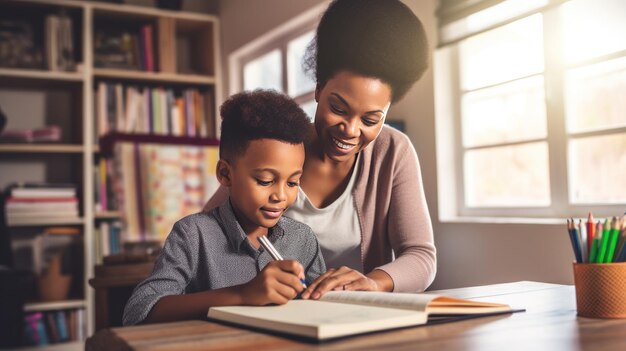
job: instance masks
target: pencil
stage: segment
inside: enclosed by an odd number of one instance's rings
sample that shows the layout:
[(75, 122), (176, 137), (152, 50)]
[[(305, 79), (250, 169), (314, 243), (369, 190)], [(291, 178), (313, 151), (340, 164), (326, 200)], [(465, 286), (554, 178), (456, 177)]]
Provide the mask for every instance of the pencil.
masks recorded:
[(594, 238), (594, 232), (595, 228), (593, 216), (591, 212), (589, 212), (587, 221), (586, 226), (587, 224), (587, 241), (588, 247), (587, 249), (590, 256), (591, 254), (592, 246)]
[(610, 263), (614, 261), (614, 256), (619, 235), (619, 233), (617, 221), (617, 217), (614, 216), (611, 222), (611, 227), (609, 228), (610, 234), (609, 244), (607, 254), (605, 261), (606, 263)]
[[(283, 260), (282, 256), (280, 254), (275, 248), (266, 236), (259, 236), (257, 239), (261, 245), (268, 253), (274, 260)], [(304, 288), (306, 289), (307, 287), (306, 282), (304, 279), (300, 279)]]
[(599, 247), (601, 246), (602, 230), (602, 222), (598, 221), (596, 225), (594, 240), (593, 239), (592, 248), (590, 254), (589, 262), (592, 263), (599, 263), (598, 260), (598, 255)]
[(582, 223), (582, 219), (579, 219), (579, 222), (577, 226), (578, 227), (579, 241), (579, 251), (580, 249), (582, 263), (588, 262), (588, 251), (587, 249), (588, 245), (587, 241), (588, 239), (586, 226)]
[(624, 215), (621, 220), (620, 231), (620, 235), (619, 233), (620, 238), (618, 244), (618, 250), (616, 253), (617, 258), (616, 258), (615, 262), (624, 262), (626, 259), (626, 247), (625, 249), (626, 243), (626, 215)]
[(568, 219), (567, 222), (567, 226), (570, 239), (572, 247), (575, 257), (577, 263), (582, 263), (582, 258), (580, 249), (580, 245), (579, 238), (575, 224), (573, 218), (572, 220)]
[(605, 262), (605, 258), (609, 239), (609, 233), (608, 229), (609, 223), (607, 218), (604, 223), (601, 230), (602, 232), (602, 236), (601, 240), (597, 259), (597, 263), (601, 263)]

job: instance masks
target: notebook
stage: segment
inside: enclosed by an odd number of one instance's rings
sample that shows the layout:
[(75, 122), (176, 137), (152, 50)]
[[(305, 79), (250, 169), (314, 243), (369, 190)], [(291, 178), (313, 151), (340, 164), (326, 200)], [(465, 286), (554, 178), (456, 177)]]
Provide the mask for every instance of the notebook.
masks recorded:
[(319, 300), (292, 300), (283, 305), (261, 306), (233, 306), (211, 307), (208, 312), (208, 318), (225, 322), (318, 340), (323, 340), (383, 330), (426, 324), (430, 318), (441, 322), (443, 317), (455, 319), (515, 312), (509, 305), (475, 301), (428, 294), (344, 291), (332, 291), (327, 293)]

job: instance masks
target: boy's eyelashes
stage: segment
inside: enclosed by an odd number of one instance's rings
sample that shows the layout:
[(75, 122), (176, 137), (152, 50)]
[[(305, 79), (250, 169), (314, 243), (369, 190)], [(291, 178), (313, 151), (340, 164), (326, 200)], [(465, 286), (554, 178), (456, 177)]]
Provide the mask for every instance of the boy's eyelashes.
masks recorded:
[[(262, 186), (269, 186), (273, 184), (274, 182), (273, 180), (265, 181), (267, 180), (262, 180), (257, 178), (256, 180), (257, 184), (261, 185)], [(290, 187), (295, 187), (299, 186), (299, 181), (290, 181), (286, 184)]]
[(257, 183), (262, 186), (268, 186), (272, 184), (274, 182), (272, 181), (265, 181), (258, 179), (256, 179)]

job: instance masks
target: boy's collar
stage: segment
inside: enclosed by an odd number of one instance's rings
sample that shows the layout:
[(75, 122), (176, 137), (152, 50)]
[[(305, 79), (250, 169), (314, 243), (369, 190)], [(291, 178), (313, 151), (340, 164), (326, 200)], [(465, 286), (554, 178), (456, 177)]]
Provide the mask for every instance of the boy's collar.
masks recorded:
[[(219, 215), (222, 227), (232, 250), (239, 253), (245, 250), (247, 237), (243, 229), (239, 223), (236, 217), (229, 198), (227, 198), (219, 207)], [(284, 230), (282, 225), (283, 219), (282, 216), (273, 228), (270, 228), (268, 235), (271, 242), (275, 243), (280, 238), (284, 235)]]

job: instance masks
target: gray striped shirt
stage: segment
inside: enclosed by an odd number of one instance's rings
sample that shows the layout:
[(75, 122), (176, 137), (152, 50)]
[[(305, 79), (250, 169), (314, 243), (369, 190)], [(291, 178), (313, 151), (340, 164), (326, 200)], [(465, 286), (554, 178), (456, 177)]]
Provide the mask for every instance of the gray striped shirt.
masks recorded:
[[(268, 253), (251, 245), (235, 217), (228, 199), (222, 205), (208, 212), (197, 213), (186, 217), (177, 222), (166, 240), (162, 251), (150, 276), (136, 287), (124, 310), (123, 325), (133, 325), (142, 322), (159, 299), (165, 296), (212, 290), (247, 283), (257, 275), (272, 259)], [(284, 259), (291, 259), (299, 261), (305, 269), (306, 281), (310, 283), (326, 270), (318, 243), (310, 227), (287, 217), (282, 216), (277, 225), (270, 230), (269, 239)]]

